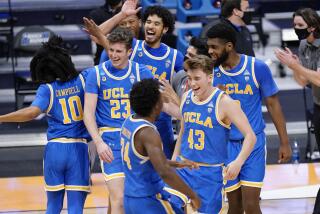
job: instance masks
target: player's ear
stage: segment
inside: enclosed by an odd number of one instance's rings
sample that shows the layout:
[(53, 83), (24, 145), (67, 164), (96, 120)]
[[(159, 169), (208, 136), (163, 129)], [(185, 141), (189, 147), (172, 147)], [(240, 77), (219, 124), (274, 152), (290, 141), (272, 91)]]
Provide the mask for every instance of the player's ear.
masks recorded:
[(127, 55), (129, 58), (133, 50), (132, 49), (131, 47), (129, 50), (128, 48)]
[(232, 50), (234, 47), (232, 42), (227, 42), (226, 45), (226, 49), (228, 52)]
[(163, 34), (167, 33), (168, 31), (168, 27), (164, 27), (163, 30)]

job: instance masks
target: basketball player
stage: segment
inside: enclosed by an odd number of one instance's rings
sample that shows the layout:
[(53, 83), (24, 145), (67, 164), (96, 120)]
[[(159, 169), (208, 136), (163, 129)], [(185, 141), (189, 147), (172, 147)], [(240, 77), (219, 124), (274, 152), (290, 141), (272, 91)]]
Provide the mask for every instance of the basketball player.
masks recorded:
[(87, 128), (92, 138), (96, 145), (98, 154), (102, 162), (102, 169), (110, 196), (112, 213), (123, 213), (123, 181), (124, 177), (121, 158), (120, 131), (122, 125), (125, 119), (131, 114), (131, 110), (129, 100), (129, 93), (133, 84), (145, 78), (153, 78), (152, 72), (144, 66), (129, 60), (129, 57), (132, 51), (131, 45), (133, 36), (130, 30), (126, 28), (116, 28), (107, 38), (109, 44), (108, 53), (111, 59), (97, 66), (89, 72), (86, 84), (84, 120)]
[[(161, 39), (165, 33), (174, 31), (174, 18), (170, 12), (170, 11), (163, 7), (159, 6), (152, 6), (145, 9), (142, 20), (144, 27), (145, 40), (138, 40), (134, 39), (132, 44), (133, 50), (130, 59), (140, 64), (145, 64), (152, 72), (155, 78), (168, 80), (171, 83), (174, 72), (183, 71), (183, 55), (178, 51), (169, 47), (161, 42)], [(164, 151), (167, 157), (171, 158), (174, 148), (174, 142), (171, 118), (168, 114), (162, 112), (159, 118), (155, 123), (160, 134), (162, 141), (164, 144)], [(120, 13), (119, 13), (99, 26), (105, 34), (109, 33), (111, 29), (112, 29), (119, 24), (121, 20), (139, 11), (139, 9), (136, 9), (137, 0), (127, 0), (124, 4)], [(100, 62), (102, 62), (108, 59), (107, 55), (103, 51)]]
[[(224, 88), (227, 94), (237, 101), (245, 113), (257, 137), (257, 142), (252, 153), (242, 167), (239, 176), (235, 179), (227, 183), (226, 188), (229, 204), (229, 213), (243, 213), (243, 209), (248, 214), (255, 213), (261, 213), (259, 202), (260, 193), (265, 173), (266, 155), (266, 138), (264, 132), (265, 125), (262, 113), (262, 99), (264, 99), (268, 110), (277, 129), (280, 138), (279, 159), (280, 164), (290, 160), (291, 153), (286, 128), (285, 121), (277, 95), (278, 89), (272, 77), (271, 71), (265, 63), (255, 58), (235, 52), (236, 35), (235, 31), (230, 26), (220, 23), (210, 28), (207, 34), (208, 38), (207, 44), (211, 57), (215, 63), (214, 74), (214, 86), (220, 86)], [(228, 146), (228, 154), (229, 162), (235, 160), (244, 144), (244, 137), (238, 127), (231, 125), (230, 138)]]
[[(199, 170), (192, 171), (186, 168), (179, 169), (178, 173), (189, 186), (198, 194), (201, 199), (201, 206), (198, 211), (201, 213), (221, 213), (223, 200), (223, 188), (224, 180), (228, 180), (236, 178), (242, 166), (251, 152), (255, 144), (256, 138), (252, 129), (245, 115), (238, 104), (222, 91), (217, 88), (212, 86), (213, 76), (212, 72), (214, 65), (212, 61), (209, 57), (202, 55), (198, 55), (185, 61), (184, 65), (187, 72), (188, 80), (191, 89), (184, 94), (180, 107), (182, 116), (180, 132), (174, 155), (179, 160), (190, 160), (198, 163), (200, 166)], [(244, 137), (243, 146), (236, 158), (224, 168), (227, 161), (227, 146), (229, 135), (229, 131), (231, 123), (238, 127)]]
[(163, 152), (163, 148), (160, 136), (156, 128), (153, 124), (160, 114), (162, 107), (162, 102), (161, 95), (159, 91), (159, 82), (153, 79), (146, 79), (135, 84), (130, 93), (130, 104), (135, 113), (125, 120), (121, 130), (122, 155), (125, 175), (124, 202), (125, 214), (131, 214), (142, 213), (151, 214), (156, 213), (160, 214), (171, 213), (183, 213), (181, 209), (172, 205), (169, 201), (170, 194), (164, 190), (164, 181), (173, 188), (188, 196), (191, 200), (191, 204), (196, 211), (200, 205), (200, 201), (196, 194), (184, 183), (171, 167), (171, 161), (167, 160)]
[(44, 168), (45, 189), (47, 193), (47, 209), (46, 213), (60, 213), (63, 207), (63, 202), (65, 191), (67, 191), (67, 195), (68, 213), (76, 214), (83, 213), (84, 204), (87, 194), (90, 190), (89, 185), (89, 161), (87, 140), (89, 136), (84, 125), (83, 120), (84, 91), (86, 71), (79, 74), (76, 70), (67, 51), (62, 47), (62, 38), (54, 36), (37, 51), (30, 64), (31, 73), (33, 81), (42, 83), (37, 90), (36, 98), (29, 107), (21, 109), (15, 112), (0, 116), (0, 122), (24, 122), (32, 120), (38, 116), (43, 112), (46, 113), (48, 123), (47, 138), (48, 142), (45, 148), (43, 168)]

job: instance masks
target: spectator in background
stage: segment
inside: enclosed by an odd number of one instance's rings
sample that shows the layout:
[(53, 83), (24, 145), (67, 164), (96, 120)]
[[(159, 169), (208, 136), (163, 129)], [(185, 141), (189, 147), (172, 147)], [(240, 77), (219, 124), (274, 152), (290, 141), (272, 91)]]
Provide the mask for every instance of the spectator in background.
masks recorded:
[(237, 53), (244, 54), (250, 56), (255, 56), (252, 43), (252, 38), (249, 30), (246, 26), (251, 23), (251, 18), (250, 13), (246, 12), (249, 7), (249, 0), (223, 0), (221, 3), (221, 16), (219, 20), (212, 21), (205, 26), (204, 27), (201, 33), (201, 38), (207, 38), (206, 34), (208, 30), (219, 22), (225, 23), (232, 27), (236, 30), (236, 38), (237, 40), (235, 49)]
[[(105, 21), (109, 19), (113, 16), (118, 12), (119, 12), (118, 8), (121, 8), (123, 3), (122, 0), (105, 0), (105, 4), (102, 6), (98, 8), (91, 11), (90, 10), (89, 17), (93, 20), (99, 25), (103, 23)], [(94, 64), (96, 65), (99, 64), (99, 61), (102, 50), (103, 52), (103, 47), (99, 45), (97, 45), (97, 48), (94, 60)]]
[[(299, 85), (304, 86), (310, 83), (312, 88), (314, 105), (313, 119), (314, 127), (314, 131), (317, 143), (320, 149), (320, 72), (320, 18), (316, 11), (310, 8), (303, 8), (296, 11), (293, 15), (294, 28), (297, 35), (300, 41), (299, 52), (299, 57), (293, 54), (292, 54), (291, 50), (287, 48), (283, 51), (279, 49), (274, 52), (282, 64), (286, 65), (292, 70), (294, 78)], [(320, 214), (320, 189), (319, 189), (316, 200), (313, 214)]]

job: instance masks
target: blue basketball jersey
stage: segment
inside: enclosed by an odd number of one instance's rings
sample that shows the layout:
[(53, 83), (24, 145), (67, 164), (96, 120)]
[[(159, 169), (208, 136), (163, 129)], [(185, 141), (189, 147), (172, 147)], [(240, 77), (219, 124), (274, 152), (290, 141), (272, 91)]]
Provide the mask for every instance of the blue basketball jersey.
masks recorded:
[(181, 105), (181, 111), (184, 121), (184, 131), (182, 136), (181, 151), (181, 156), (196, 162), (208, 164), (221, 164), (226, 162), (227, 158), (227, 143), (229, 135), (229, 126), (225, 124), (219, 119), (218, 112), (218, 106), (220, 99), (224, 92), (222, 92), (217, 87), (206, 100), (201, 102), (197, 101), (191, 89), (188, 91)]
[(135, 134), (143, 127), (153, 127), (156, 132), (156, 127), (151, 123), (145, 120), (141, 119), (135, 119), (131, 116), (126, 119), (123, 125), (121, 132), (122, 155), (124, 174), (125, 172), (125, 179), (124, 194), (128, 196), (135, 197), (144, 197), (154, 195), (162, 191), (164, 183), (158, 174), (155, 170), (149, 158), (138, 153), (135, 148), (134, 141)]
[(42, 84), (37, 91), (36, 97), (31, 106), (36, 106), (38, 107), (47, 114), (47, 119), (48, 125), (47, 136), (48, 140), (56, 138), (89, 138), (86, 128), (83, 122), (84, 91), (85, 85), (85, 78), (86, 72), (82, 72), (79, 76), (67, 82), (56, 81), (51, 83), (46, 84)]
[[(261, 61), (246, 55), (241, 55), (240, 62), (235, 68), (229, 71), (224, 70), (222, 66), (216, 67), (214, 70), (214, 86), (224, 85), (226, 89), (226, 93), (235, 100), (238, 100), (241, 107), (247, 117), (252, 128), (256, 134), (263, 132), (265, 125), (262, 112), (262, 97), (270, 96), (278, 92), (278, 89), (273, 80), (269, 68)], [(243, 135), (233, 124), (231, 125), (230, 140), (239, 140), (243, 139)]]
[(116, 128), (120, 129), (124, 121), (131, 113), (131, 109), (129, 99), (129, 94), (134, 83), (140, 81), (140, 79), (149, 78), (153, 78), (151, 72), (144, 66), (138, 64), (130, 60), (127, 67), (121, 70), (119, 70), (113, 67), (110, 60), (99, 65), (95, 66), (95, 72), (89, 73), (86, 90), (86, 92), (92, 93), (96, 93), (98, 96), (98, 100), (96, 110), (96, 118), (97, 124), (99, 128), (103, 127)]

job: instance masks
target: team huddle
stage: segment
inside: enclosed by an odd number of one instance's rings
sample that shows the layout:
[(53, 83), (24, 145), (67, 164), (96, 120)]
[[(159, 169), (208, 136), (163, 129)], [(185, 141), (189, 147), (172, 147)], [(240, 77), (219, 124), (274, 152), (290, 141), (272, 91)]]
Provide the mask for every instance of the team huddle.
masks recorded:
[[(202, 213), (221, 213), (224, 206), (224, 194), (227, 193), (229, 205), (228, 213), (260, 213), (259, 198), (265, 172), (266, 158), (266, 141), (264, 131), (265, 126), (261, 108), (264, 99), (280, 137), (279, 161), (284, 162), (290, 160), (291, 152), (285, 126), (285, 122), (277, 96), (278, 90), (268, 66), (259, 59), (235, 52), (236, 37), (233, 29), (222, 23), (213, 26), (207, 31), (206, 51), (204, 55), (200, 52), (185, 57), (178, 51), (161, 42), (162, 34), (173, 31), (174, 19), (169, 10), (160, 6), (151, 6), (144, 11), (142, 21), (144, 28), (145, 40), (138, 40), (130, 29), (121, 27), (121, 22), (137, 15), (137, 0), (126, 0), (119, 13), (98, 27), (91, 19), (84, 18), (85, 26), (94, 41), (103, 46), (105, 50), (98, 65), (78, 73), (75, 68), (68, 53), (63, 47), (61, 38), (55, 36), (42, 46), (33, 58), (30, 65), (33, 81), (42, 83), (31, 106), (5, 115), (0, 116), (0, 122), (22, 122), (31, 120), (42, 113), (46, 113), (48, 124), (47, 136), (48, 140), (44, 156), (44, 177), (47, 196), (47, 213), (61, 213), (65, 191), (68, 197), (68, 213), (82, 213), (87, 194), (90, 190), (90, 167), (88, 151), (88, 143), (95, 145), (109, 193), (109, 210), (113, 213), (183, 213), (188, 211)], [(180, 97), (176, 94), (171, 85), (175, 77), (180, 75), (187, 77)], [(172, 117), (180, 121), (180, 130), (176, 143), (173, 136)]]

